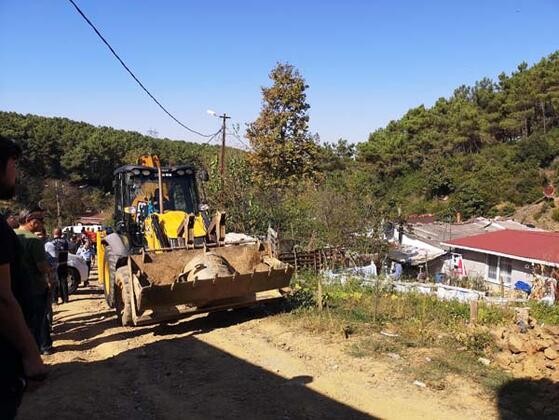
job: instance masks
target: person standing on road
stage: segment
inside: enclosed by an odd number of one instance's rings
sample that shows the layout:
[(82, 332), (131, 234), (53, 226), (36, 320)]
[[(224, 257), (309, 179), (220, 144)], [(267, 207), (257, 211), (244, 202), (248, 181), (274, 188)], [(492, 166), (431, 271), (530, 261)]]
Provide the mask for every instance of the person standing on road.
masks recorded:
[(58, 279), (57, 286), (54, 296), (54, 300), (57, 304), (59, 298), (65, 303), (69, 302), (68, 293), (68, 285), (67, 281), (68, 271), (68, 259), (69, 245), (67, 240), (63, 237), (61, 228), (55, 228), (53, 231), (53, 239), (49, 241), (45, 244), (45, 249), (51, 258), (53, 258), (56, 263), (56, 271)]
[(82, 258), (86, 263), (88, 267), (88, 274), (91, 270), (92, 261), (94, 254), (93, 250), (90, 242), (87, 238), (83, 240), (83, 244), (77, 249), (76, 255)]
[(69, 253), (73, 254), (77, 254), (76, 253), (79, 247), (79, 240), (77, 236), (78, 235), (73, 234), (72, 235), (68, 244), (69, 246), (69, 250), (68, 248)]
[[(25, 296), (29, 291), (24, 283), (25, 277), (19, 265), (17, 256), (19, 244), (13, 229), (9, 226), (4, 218), (0, 216), (0, 373), (0, 419), (14, 419), (28, 380), (42, 380), (46, 375), (47, 371), (33, 337), (26, 324), (23, 310), (29, 299)], [(10, 140), (0, 137), (0, 199), (5, 200), (11, 199), (15, 193), (16, 163), (21, 154), (20, 148)]]
[(50, 334), (50, 328), (48, 316), (50, 307), (49, 290), (52, 284), (51, 274), (53, 271), (47, 261), (46, 254), (43, 243), (33, 232), (40, 232), (43, 226), (43, 214), (41, 209), (25, 209), (20, 212), (19, 222), (21, 227), (15, 231), (21, 244), (22, 250), (20, 257), (20, 262), (30, 278), (31, 298), (31, 329), (37, 343), (42, 354), (52, 354), (52, 340)]

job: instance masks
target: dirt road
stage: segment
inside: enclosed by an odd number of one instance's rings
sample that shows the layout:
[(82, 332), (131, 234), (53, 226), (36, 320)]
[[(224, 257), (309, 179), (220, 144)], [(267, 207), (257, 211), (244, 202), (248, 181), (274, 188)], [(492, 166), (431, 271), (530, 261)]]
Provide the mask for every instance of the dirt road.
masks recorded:
[(492, 418), (498, 416), (492, 403), (484, 398), (480, 389), (465, 387), (458, 393), (450, 391), (442, 393), (418, 387), (396, 375), (389, 361), (383, 362), (352, 358), (344, 350), (344, 344), (335, 340), (312, 336), (291, 330), (278, 320), (271, 307), (198, 316), (171, 324), (131, 328), (119, 327), (112, 312), (106, 308), (100, 289), (92, 288), (79, 290), (70, 303), (56, 307), (54, 333), (56, 353), (45, 358), (52, 369), (47, 383), (35, 392), (27, 394), (20, 411), (20, 419), (143, 418), (151, 419), (254, 418), (292, 419), (303, 418)]

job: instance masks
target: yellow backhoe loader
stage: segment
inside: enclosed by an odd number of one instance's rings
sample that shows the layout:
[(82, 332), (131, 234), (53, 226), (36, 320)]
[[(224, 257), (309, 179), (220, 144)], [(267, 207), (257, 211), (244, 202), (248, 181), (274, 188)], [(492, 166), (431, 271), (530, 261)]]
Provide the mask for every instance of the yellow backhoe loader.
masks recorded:
[(225, 230), (225, 213), (217, 212), (211, 219), (207, 214), (207, 206), (200, 202), (198, 183), (207, 181), (207, 174), (190, 165), (162, 167), (157, 156), (146, 155), (138, 158), (138, 164), (120, 167), (114, 171), (115, 203), (115, 230), (99, 232), (97, 240), (99, 280), (103, 287), (108, 305), (115, 310), (122, 325), (138, 325), (174, 319), (185, 315), (245, 306), (283, 296), (288, 290), (293, 268), (273, 257), (270, 244), (255, 239), (243, 240), (228, 239)]

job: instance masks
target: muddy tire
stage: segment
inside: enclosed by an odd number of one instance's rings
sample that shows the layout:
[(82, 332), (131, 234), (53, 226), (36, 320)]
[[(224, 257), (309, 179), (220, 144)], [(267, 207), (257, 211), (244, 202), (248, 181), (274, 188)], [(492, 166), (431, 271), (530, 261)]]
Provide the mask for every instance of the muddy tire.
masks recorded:
[(115, 308), (118, 320), (119, 320), (122, 326), (129, 326), (133, 325), (132, 310), (131, 280), (127, 266), (118, 268), (115, 274), (114, 288), (115, 302)]

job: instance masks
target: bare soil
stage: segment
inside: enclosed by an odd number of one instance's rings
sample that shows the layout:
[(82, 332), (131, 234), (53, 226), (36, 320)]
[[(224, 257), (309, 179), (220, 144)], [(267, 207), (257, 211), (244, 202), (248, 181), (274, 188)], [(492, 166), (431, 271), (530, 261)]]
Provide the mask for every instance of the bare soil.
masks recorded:
[(56, 353), (45, 358), (50, 367), (50, 375), (44, 385), (25, 396), (18, 419), (89, 419), (144, 418), (148, 419), (261, 418), (279, 419), (318, 418), (442, 418), (498, 418), (496, 404), (483, 389), (462, 378), (452, 390), (437, 391), (415, 385), (412, 379), (405, 379), (390, 359), (384, 360), (351, 357), (347, 350), (347, 342), (308, 334), (278, 321), (276, 305), (197, 316), (170, 324), (128, 328), (118, 326), (113, 312), (107, 308), (99, 288), (79, 289), (69, 303), (55, 307), (54, 334)]
[(559, 199), (554, 199), (552, 203), (548, 202), (540, 202), (536, 204), (531, 204), (518, 208), (513, 215), (513, 219), (521, 223), (530, 224), (542, 229), (553, 231), (559, 230), (559, 222), (553, 219), (553, 212), (559, 205)]

